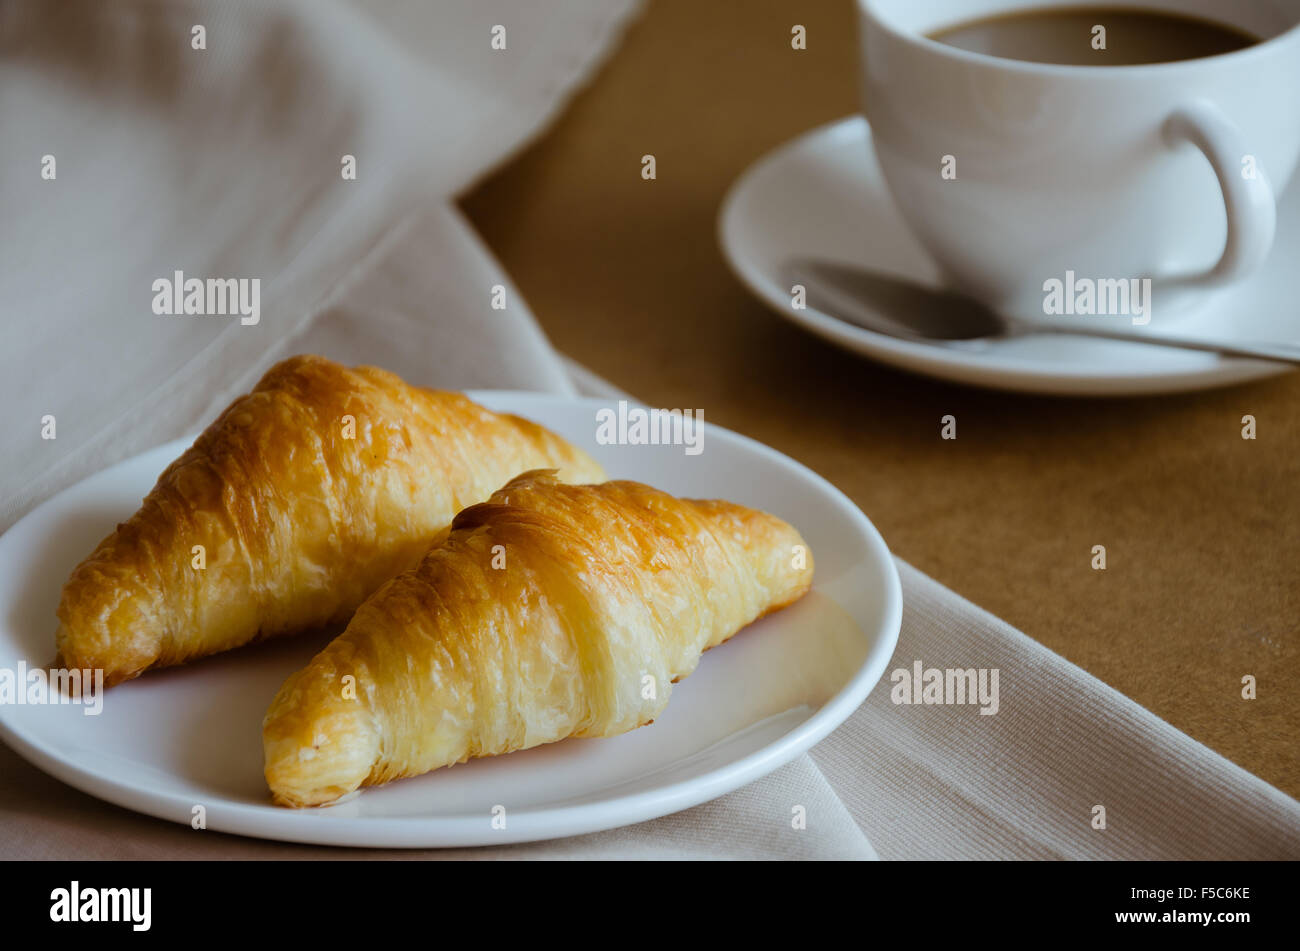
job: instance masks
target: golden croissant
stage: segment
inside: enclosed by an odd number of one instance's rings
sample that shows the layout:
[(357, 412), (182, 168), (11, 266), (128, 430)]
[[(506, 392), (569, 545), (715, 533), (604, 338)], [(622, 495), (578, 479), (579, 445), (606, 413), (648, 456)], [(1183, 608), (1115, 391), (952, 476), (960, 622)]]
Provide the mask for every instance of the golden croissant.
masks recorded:
[(702, 652), (726, 640), (750, 622), (797, 600), (811, 585), (812, 558), (798, 531), (777, 517), (723, 501), (684, 500), (632, 481), (580, 486), (559, 484), (550, 472), (529, 472), (456, 517), (449, 535), (415, 567), (393, 578), (359, 608), (346, 630), (280, 688), (263, 723), (265, 774), (276, 803), (295, 807), (326, 804), (357, 789), (480, 757), (506, 753), (573, 737), (613, 736), (652, 722), (667, 705), (672, 683), (694, 671)]
[(107, 685), (129, 679), (152, 667), (174, 665), (261, 639), (346, 620), (369, 594), (400, 571), (415, 565), (460, 509), (483, 500), (513, 476), (539, 466), (557, 466), (568, 479), (599, 481), (604, 475), (590, 456), (533, 422), (486, 410), (460, 394), (412, 387), (391, 373), (371, 367), (347, 368), (320, 357), (299, 356), (272, 367), (251, 393), (237, 399), (161, 476), (136, 513), (112, 533), (74, 570), (62, 593), (57, 640), (63, 666), (103, 669)]

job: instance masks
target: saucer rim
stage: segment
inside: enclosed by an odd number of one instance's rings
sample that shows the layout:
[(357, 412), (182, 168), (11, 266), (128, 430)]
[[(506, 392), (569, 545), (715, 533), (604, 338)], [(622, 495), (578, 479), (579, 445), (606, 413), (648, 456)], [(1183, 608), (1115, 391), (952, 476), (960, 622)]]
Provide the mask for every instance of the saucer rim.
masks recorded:
[(742, 253), (740, 239), (742, 207), (774, 167), (806, 153), (815, 160), (824, 142), (838, 148), (852, 142), (873, 149), (873, 133), (866, 117), (858, 112), (811, 128), (761, 155), (735, 179), (725, 195), (717, 217), (717, 239), (729, 267), (749, 292), (785, 319), (851, 352), (913, 373), (990, 389), (1060, 396), (1131, 396), (1186, 392), (1238, 385), (1285, 374), (1293, 368), (1254, 360), (1197, 354), (1212, 361), (1199, 367), (1156, 368), (1140, 372), (1098, 373), (1095, 368), (1077, 369), (1066, 363), (1046, 364), (1041, 361), (1011, 360), (986, 352), (953, 348), (940, 343), (906, 340), (862, 328), (812, 307), (795, 311), (765, 265)]

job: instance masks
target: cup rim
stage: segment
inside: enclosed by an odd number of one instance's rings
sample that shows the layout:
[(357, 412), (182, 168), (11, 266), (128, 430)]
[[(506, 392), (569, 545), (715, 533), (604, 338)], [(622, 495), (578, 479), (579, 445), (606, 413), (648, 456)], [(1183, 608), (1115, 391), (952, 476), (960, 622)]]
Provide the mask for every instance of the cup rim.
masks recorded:
[(1200, 67), (1207, 63), (1230, 61), (1234, 63), (1271, 53), (1277, 46), (1300, 38), (1300, 20), (1274, 36), (1238, 50), (1190, 59), (1142, 64), (1129, 64), (1102, 68), (1090, 65), (1044, 63), (999, 56), (965, 49), (940, 42), (923, 33), (898, 28), (875, 10), (881, 0), (857, 0), (858, 10), (876, 27), (912, 47), (938, 55), (944, 55), (963, 62), (1027, 73), (1044, 74), (1073, 78), (1085, 76), (1124, 78), (1156, 72), (1162, 75)]

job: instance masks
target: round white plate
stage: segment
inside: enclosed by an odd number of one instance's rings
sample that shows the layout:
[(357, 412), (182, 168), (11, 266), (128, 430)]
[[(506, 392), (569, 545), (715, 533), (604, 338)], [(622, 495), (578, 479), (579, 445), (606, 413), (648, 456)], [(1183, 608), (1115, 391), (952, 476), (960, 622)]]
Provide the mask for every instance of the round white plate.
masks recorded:
[[(686, 455), (682, 446), (602, 446), (595, 443), (596, 410), (610, 402), (493, 390), (470, 395), (492, 408), (526, 415), (589, 449), (613, 478), (635, 478), (679, 495), (726, 498), (783, 516), (802, 531), (816, 557), (815, 589), (794, 606), (762, 620), (704, 656), (696, 672), (676, 686), (666, 712), (652, 725), (616, 738), (574, 740), (452, 767), (364, 791), (349, 801), (323, 809), (291, 810), (271, 805), (262, 773), (261, 718), (280, 684), (328, 641), (326, 634), (283, 639), (231, 652), (181, 668), (151, 673), (105, 692), (99, 716), (77, 705), (0, 705), (0, 736), (35, 765), (83, 791), (133, 810), (187, 824), (202, 805), (208, 829), (283, 840), (337, 845), (416, 847), (480, 845), (537, 840), (605, 829), (671, 813), (722, 795), (778, 768), (818, 742), (857, 708), (880, 678), (897, 642), (902, 604), (898, 576), (883, 540), (859, 509), (825, 480), (770, 448), (717, 427), (705, 425), (701, 454)], [(187, 439), (162, 446), (93, 476), (48, 500), (0, 537), (0, 669), (52, 662), (55, 613), (63, 581), (113, 525), (133, 512), (162, 469), (190, 443)], [(495, 806), (505, 806), (506, 829), (492, 828)]]
[[(975, 349), (903, 340), (869, 331), (811, 308), (795, 310), (780, 267), (792, 257), (810, 257), (862, 267), (938, 287), (939, 270), (914, 238), (895, 209), (872, 150), (867, 120), (857, 115), (810, 131), (759, 160), (734, 184), (723, 205), (719, 223), (721, 245), (735, 273), (760, 298), (781, 315), (844, 348), (905, 369), (963, 383), (1017, 391), (1078, 395), (1128, 395), (1212, 388), (1287, 371), (1278, 365), (1144, 344), (1047, 334), (1000, 341)], [(1300, 257), (1300, 187), (1291, 187), (1280, 202), (1276, 242), (1264, 267), (1250, 279), (1207, 298), (1206, 303), (1177, 321), (1177, 331), (1244, 340), (1287, 341), (1300, 337), (1300, 304), (1296, 303), (1294, 268)]]

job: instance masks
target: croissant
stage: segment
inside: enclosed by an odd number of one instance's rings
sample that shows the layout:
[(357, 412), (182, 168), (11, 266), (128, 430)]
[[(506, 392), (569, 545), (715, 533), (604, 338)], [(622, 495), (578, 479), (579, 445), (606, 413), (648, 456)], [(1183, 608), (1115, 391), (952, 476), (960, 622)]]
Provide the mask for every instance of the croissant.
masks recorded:
[(727, 502), (678, 499), (645, 485), (623, 481), (583, 486), (561, 485), (550, 472), (528, 472), (456, 517), (449, 535), (415, 567), (393, 578), (360, 607), (346, 630), (280, 688), (263, 723), (265, 774), (276, 803), (293, 807), (326, 804), (357, 789), (480, 757), (501, 754), (573, 737), (606, 737), (650, 723), (666, 706), (674, 683), (694, 670), (702, 652), (724, 641), (758, 617), (794, 602), (811, 586), (812, 558), (797, 530), (774, 516)]
[(383, 582), (417, 562), (460, 509), (485, 499), (512, 476), (539, 466), (558, 466), (566, 478), (599, 481), (604, 473), (586, 453), (531, 421), (487, 411), (461, 394), (412, 387), (391, 373), (371, 367), (347, 368), (320, 357), (298, 356), (273, 366), (250, 394), (240, 397), (163, 473), (138, 510), (74, 570), (63, 590), (56, 638), (62, 666), (104, 669), (105, 684), (117, 684), (151, 668), (178, 664), (264, 638), (343, 621)]

